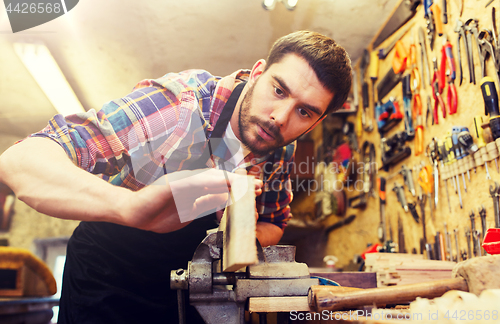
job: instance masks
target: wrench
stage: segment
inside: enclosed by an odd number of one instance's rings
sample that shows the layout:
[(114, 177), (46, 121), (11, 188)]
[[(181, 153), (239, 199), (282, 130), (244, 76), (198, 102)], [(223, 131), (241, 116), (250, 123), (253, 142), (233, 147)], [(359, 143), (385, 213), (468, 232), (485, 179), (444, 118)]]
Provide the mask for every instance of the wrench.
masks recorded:
[(465, 232), (465, 235), (468, 247), (468, 255), (467, 253), (468, 259), (472, 258), (471, 243), (471, 233), (469, 228), (467, 228)]
[[(471, 234), (474, 236), (476, 231), (475, 226), (475, 217), (474, 210), (472, 209), (469, 214), (471, 223)], [(475, 238), (475, 236), (472, 241), (473, 251), (473, 255), (476, 256), (477, 256), (478, 250), (477, 252), (477, 247)]]
[(458, 240), (458, 229), (455, 228), (454, 231), (455, 244), (457, 253), (455, 262), (459, 262), (460, 260), (460, 250)]
[(495, 227), (498, 228), (500, 227), (500, 220), (499, 199), (499, 195), (500, 185), (495, 180), (494, 185), (492, 183), (490, 186), (490, 196), (492, 197), (493, 201), (494, 216), (495, 222)]

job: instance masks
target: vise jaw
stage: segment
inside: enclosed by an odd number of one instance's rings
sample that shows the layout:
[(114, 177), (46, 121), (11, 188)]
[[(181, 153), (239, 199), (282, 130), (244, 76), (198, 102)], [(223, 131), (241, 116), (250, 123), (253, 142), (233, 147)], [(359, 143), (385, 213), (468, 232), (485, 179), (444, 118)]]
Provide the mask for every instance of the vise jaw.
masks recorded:
[(189, 295), (189, 301), (197, 310), (207, 324), (226, 324), (245, 323), (245, 308), (248, 298), (259, 297), (307, 296), (309, 287), (313, 285), (318, 285), (318, 279), (310, 278), (309, 270), (306, 264), (295, 262), (295, 246), (278, 245), (262, 248), (257, 240), (258, 263), (248, 266), (240, 271), (234, 272), (222, 272), (222, 232), (208, 234), (197, 248), (187, 270), (181, 269), (172, 271), (170, 276), (171, 288), (178, 290), (179, 319), (181, 324), (185, 322), (184, 298), (183, 294), (187, 291)]

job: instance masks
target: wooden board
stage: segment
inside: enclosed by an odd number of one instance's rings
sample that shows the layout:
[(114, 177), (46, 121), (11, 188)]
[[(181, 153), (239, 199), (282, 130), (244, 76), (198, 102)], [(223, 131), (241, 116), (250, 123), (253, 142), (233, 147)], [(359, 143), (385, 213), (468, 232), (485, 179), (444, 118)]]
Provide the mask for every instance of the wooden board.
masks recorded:
[(231, 204), (227, 207), (221, 222), (221, 229), (224, 233), (223, 240), (223, 272), (229, 272), (236, 271), (246, 266), (257, 262), (256, 235), (255, 202), (254, 177), (247, 176), (236, 179), (231, 185)]
[(308, 303), (307, 296), (303, 296), (299, 297), (255, 297), (249, 298), (249, 312), (280, 312), (303, 311), (312, 311), (309, 307)]

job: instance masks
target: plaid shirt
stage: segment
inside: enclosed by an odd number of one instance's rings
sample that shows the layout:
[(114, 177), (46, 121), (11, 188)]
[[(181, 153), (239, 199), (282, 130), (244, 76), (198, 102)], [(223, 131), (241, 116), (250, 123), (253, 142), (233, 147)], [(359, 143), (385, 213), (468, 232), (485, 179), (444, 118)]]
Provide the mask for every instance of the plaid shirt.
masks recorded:
[[(241, 70), (223, 78), (216, 77), (203, 70), (189, 70), (179, 73), (170, 73), (158, 79), (141, 81), (130, 94), (122, 98), (108, 102), (98, 112), (92, 109), (86, 112), (67, 116), (55, 115), (43, 130), (30, 136), (51, 138), (62, 146), (75, 165), (94, 174), (115, 185), (137, 190), (151, 183), (166, 173), (200, 167), (196, 163), (201, 156), (207, 144), (206, 137), (211, 134), (223, 108), (236, 85), (248, 79), (249, 71)], [(270, 153), (266, 157), (257, 158), (250, 152), (239, 165), (234, 165), (226, 169), (246, 168), (248, 173), (264, 181), (263, 193), (255, 199), (260, 221), (270, 222), (284, 228), (287, 220), (291, 217), (289, 205), (292, 198), (288, 167), (292, 166), (295, 148), (295, 142)], [(205, 165), (213, 168), (228, 157), (214, 152)]]

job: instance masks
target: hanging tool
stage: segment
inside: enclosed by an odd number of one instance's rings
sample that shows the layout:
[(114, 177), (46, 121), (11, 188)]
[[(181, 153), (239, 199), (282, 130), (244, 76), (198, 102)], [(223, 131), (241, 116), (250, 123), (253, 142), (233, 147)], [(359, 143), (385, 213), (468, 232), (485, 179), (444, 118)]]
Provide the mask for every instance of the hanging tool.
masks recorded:
[(441, 163), (441, 174), (445, 184), (445, 188), (447, 196), (449, 209), (449, 210), (451, 214), (451, 207), (448, 190), (447, 183), (447, 181), (449, 173), (448, 162), (448, 158), (447, 156), (444, 142), (441, 140), (437, 140), (437, 148), (439, 160)]
[(419, 223), (419, 217), (418, 213), (416, 209), (416, 203), (408, 203), (408, 207), (410, 212), (412, 216), (416, 222), (417, 223)]
[[(432, 165), (433, 170), (432, 175), (434, 182), (434, 194), (435, 208), (437, 209), (439, 193), (439, 179), (438, 162), (439, 158), (438, 145), (437, 139), (433, 138), (426, 148), (426, 155), (429, 159)], [(449, 198), (447, 188), (446, 189), (448, 199), (448, 203), (451, 213), (451, 206), (449, 202)]]
[[(425, 255), (427, 259), (431, 259), (431, 257), (430, 253), (425, 253), (426, 250), (427, 252), (427, 245), (426, 226), (425, 209), (425, 205), (427, 198), (427, 196), (423, 195), (422, 192), (422, 187), (420, 186), (419, 194), (417, 200), (419, 204), (421, 210), (421, 214), (423, 229), (423, 235), (421, 241), (421, 253)], [(420, 180), (419, 183), (420, 185)]]
[[(452, 139), (453, 147), (455, 154), (455, 159), (456, 157), (458, 167), (463, 179), (465, 193), (467, 190), (464, 173), (465, 169), (465, 150), (462, 146), (458, 140), (458, 135), (459, 135), (461, 131), (465, 130), (468, 132), (468, 128), (461, 126), (456, 126), (452, 127)], [(470, 177), (469, 171), (467, 168), (467, 172), (469, 175), (469, 179)]]
[(418, 156), (423, 153), (424, 135), (423, 119), (422, 112), (422, 106), (420, 94), (418, 92), (413, 95), (412, 105), (413, 107), (413, 113), (416, 117), (415, 138), (415, 155)]
[(473, 231), (474, 243), (477, 247), (477, 255), (475, 256), (482, 256), (482, 250), (480, 246), (480, 239), (481, 235), (479, 231), (477, 230)]
[(450, 234), (447, 228), (447, 224), (445, 221), (444, 225), (445, 235), (444, 233), (445, 238), (446, 252), (446, 260), (448, 261), (452, 261), (452, 250)]
[(405, 212), (408, 212), (409, 210), (409, 209), (404, 192), (403, 186), (398, 183), (399, 182), (394, 182), (394, 186), (392, 190), (392, 191), (396, 193), (398, 201), (401, 205)]
[[(455, 244), (456, 250), (457, 251), (456, 262), (462, 261), (460, 259), (461, 252), (460, 251), (458, 239), (458, 229), (455, 228), (454, 231)], [(463, 259), (462, 260), (463, 262)]]
[(433, 214), (432, 197), (433, 185), (434, 179), (433, 179), (431, 167), (428, 165), (423, 165), (419, 172), (418, 178), (418, 182), (421, 188), (426, 195), (427, 195), (429, 203), (431, 215), (431, 219), (435, 218), (434, 217)]
[(476, 165), (482, 165), (481, 161), (485, 161), (484, 162), (486, 173), (486, 179), (489, 180), (491, 179), (488, 168), (487, 153), (486, 145), (485, 141), (483, 137), (483, 130), (482, 126), (483, 122), (482, 120), (482, 116), (474, 116), (474, 128), (475, 134), (478, 140), (477, 148), (478, 146), (479, 151), (474, 154), (475, 162), (476, 160)]
[(370, 63), (370, 54), (367, 49), (364, 49), (362, 58), (360, 64), (362, 90), (362, 94), (363, 110), (361, 115), (363, 128), (365, 131), (370, 132), (373, 130), (373, 123), (371, 119), (369, 123), (367, 119), (367, 114), (366, 112), (369, 107), (369, 101), (368, 84), (366, 81), (366, 71)]
[(375, 52), (378, 58), (382, 60), (384, 60), (387, 56), (406, 33), (413, 27), (414, 23), (415, 22), (410, 22), (408, 25), (403, 28), (399, 34), (395, 37), (394, 38), (389, 45), (383, 48), (379, 48), (378, 51)]
[(438, 33), (438, 36), (442, 36), (443, 34), (443, 24), (441, 16), (441, 9), (437, 3), (433, 3), (430, 7), (431, 12), (434, 19), (436, 32)]
[(463, 13), (464, 1), (465, 0), (458, 0), (459, 4), (459, 16), (461, 17)]
[(442, 57), (441, 58), (441, 66), (440, 68), (441, 78), (444, 82), (445, 75), (448, 83), (447, 98), (448, 107), (450, 115), (457, 113), (457, 91), (455, 86), (454, 81), (456, 77), (456, 72), (455, 63), (452, 52), (452, 46), (445, 35), (443, 42), (443, 46), (441, 50)]
[[(471, 225), (471, 232), (473, 235), (474, 237), (475, 233), (476, 231), (475, 224), (475, 214), (473, 209), (472, 209), (469, 214)], [(472, 244), (474, 257), (478, 255), (478, 246), (476, 243), (475, 236), (473, 239)]]
[(430, 96), (427, 96), (427, 103), (426, 120), (426, 126), (428, 126), (429, 117), (430, 118), (432, 119), (432, 125), (434, 125), (434, 114), (433, 116), (431, 101)]
[(380, 222), (378, 228), (378, 237), (380, 242), (385, 242), (386, 240), (386, 220), (385, 216), (386, 194), (386, 180), (384, 177), (380, 177), (378, 180), (379, 195), (380, 209)]
[(413, 139), (415, 135), (415, 131), (413, 125), (412, 109), (411, 108), (412, 96), (410, 80), (411, 80), (411, 74), (407, 74), (403, 76), (402, 83), (403, 100), (404, 106), (404, 113), (405, 117), (404, 120), (405, 126), (405, 130), (409, 138), (409, 139)]
[[(468, 160), (472, 162), (468, 163), (473, 163), (472, 156), (479, 150), (478, 146), (474, 143), (469, 131), (467, 128), (463, 128), (458, 135), (458, 141), (468, 155)], [(470, 182), (470, 177), (469, 180)]]
[(398, 252), (401, 253), (405, 253), (407, 252), (405, 248), (404, 230), (401, 218), (398, 212)]
[[(375, 84), (377, 80), (378, 76), (379, 64), (379, 60), (376, 52), (372, 50), (371, 54), (369, 70), (368, 71), (371, 82), (372, 87), (371, 92), (372, 90), (372, 106), (374, 110), (373, 114), (373, 118), (376, 118), (375, 106), (377, 101), (378, 101), (378, 98), (375, 98)], [(373, 125), (373, 121), (370, 121), (370, 124)]]
[(407, 1), (401, 1), (398, 7), (394, 12), (394, 14), (390, 17), (388, 21), (373, 43), (373, 48), (377, 47), (385, 40), (407, 22), (415, 15), (417, 8), (421, 1), (419, 0), (411, 0)]
[(446, 0), (442, 0), (443, 11), (442, 14), (443, 14), (442, 21), (443, 24), (447, 24), (448, 22), (448, 17), (447, 4)]
[(479, 214), (481, 219), (482, 235), (482, 242), (484, 242), (484, 237), (487, 230), (486, 217), (486, 210), (483, 204), (478, 208), (478, 212)]
[(474, 64), (473, 54), (472, 47), (472, 37), (473, 35), (476, 39), (477, 48), (479, 57), (479, 61), (482, 62), (481, 52), (477, 38), (478, 33), (477, 26), (477, 19), (471, 18), (465, 22), (464, 26), (466, 33), (466, 42), (468, 50), (467, 49), (468, 55), (468, 63), (470, 75), (471, 78), (470, 83), (476, 84)]
[(430, 49), (433, 50), (434, 41), (435, 37), (435, 25), (434, 20), (433, 13), (430, 9), (430, 8), (432, 4), (432, 0), (423, 0), (424, 8), (424, 15), (426, 23), (427, 35), (429, 42)]
[(467, 252), (468, 258), (469, 259), (471, 259), (473, 255), (472, 256), (471, 239), (471, 233), (470, 228), (467, 227), (465, 233), (466, 240), (468, 248), (468, 254)]
[(381, 158), (383, 165), (381, 169), (388, 171), (391, 166), (398, 163), (402, 160), (411, 155), (411, 148), (404, 145), (408, 139), (406, 132), (399, 132), (388, 138), (385, 137), (381, 139)]
[(414, 183), (413, 178), (412, 169), (408, 168), (407, 166), (403, 164), (401, 167), (400, 173), (403, 177), (404, 181), (404, 183), (407, 187), (409, 191), (412, 195), (414, 197), (416, 197), (416, 192)]
[(377, 106), (375, 107), (376, 119), (379, 133), (382, 135), (386, 132), (391, 129), (396, 125), (403, 119), (403, 115), (399, 108), (399, 104), (393, 99), (395, 98), (391, 98), (385, 103), (377, 103)]
[(378, 100), (382, 100), (401, 80), (402, 74), (405, 70), (407, 65), (408, 54), (401, 40), (398, 40), (395, 45), (395, 51), (394, 56), (391, 63), (392, 67), (385, 75), (382, 79), (377, 86), (378, 96)]
[[(469, 57), (467, 42), (467, 39), (465, 35), (465, 27), (463, 22), (459, 19), (457, 19), (454, 30), (457, 34), (458, 35), (457, 44), (457, 55), (459, 66), (459, 74), (460, 72), (459, 81), (459, 85), (462, 85), (463, 75), (463, 71), (461, 57), (461, 51), (460, 40), (462, 39), (466, 53), (466, 57)], [(469, 74), (471, 74), (471, 72), (469, 69)]]
[(454, 150), (453, 148), (453, 144), (451, 135), (447, 135), (446, 137), (445, 144), (448, 160), (452, 170), (452, 174), (456, 177), (456, 185), (457, 192), (459, 196), (460, 207), (462, 208), (462, 200), (460, 186), (458, 176), (457, 168)]
[(500, 228), (500, 207), (499, 205), (500, 187), (499, 183), (495, 181), (494, 184), (491, 184), (489, 189), (490, 195), (493, 200), (494, 219), (495, 221), (495, 228)]
[(427, 75), (429, 85), (432, 85), (430, 69), (427, 53), (424, 32), (421, 26), (418, 29), (418, 37), (421, 50), (421, 74), (422, 78), (421, 78), (423, 86), (425, 90), (424, 74), (424, 70)]
[(354, 105), (357, 112), (356, 119), (356, 135), (357, 137), (361, 137), (363, 132), (362, 115), (362, 109), (360, 109), (359, 104), (359, 97), (358, 74), (356, 69), (352, 69), (352, 83), (353, 101), (353, 105)]
[(496, 44), (493, 40), (491, 35), (491, 31), (487, 30), (481, 30), (478, 35), (477, 39), (479, 43), (479, 47), (481, 51), (480, 57), (482, 57), (481, 65), (482, 77), (486, 77), (486, 61), (489, 57), (493, 61), (496, 72), (497, 70), (496, 76), (497, 82), (500, 82), (500, 78), (498, 72), (499, 67), (500, 69), (500, 63), (496, 54), (495, 46), (492, 44)]
[(441, 96), (441, 95), (443, 88), (440, 86), (439, 81), (439, 73), (437, 65), (437, 61), (436, 58), (433, 58), (434, 73), (432, 81), (433, 85), (433, 97), (435, 102), (434, 105), (433, 115), (435, 124), (439, 124), (438, 110), (439, 106), (441, 106), (441, 110), (442, 112), (443, 118), (446, 118), (446, 110), (444, 102)]
[(375, 149), (373, 143), (365, 141), (362, 146), (360, 157), (361, 161), (363, 165), (363, 173), (362, 177), (363, 183), (363, 192), (356, 196), (350, 197), (348, 201), (348, 206), (352, 208), (356, 208), (363, 209), (366, 207), (367, 201), (369, 195), (374, 195), (374, 189), (376, 170), (374, 170), (375, 153)]
[(486, 77), (481, 80), (481, 89), (485, 106), (485, 114), (490, 115), (489, 119), (489, 123), (492, 135), (494, 140), (500, 137), (500, 114), (498, 102), (498, 97), (496, 88), (493, 79), (490, 77)]

